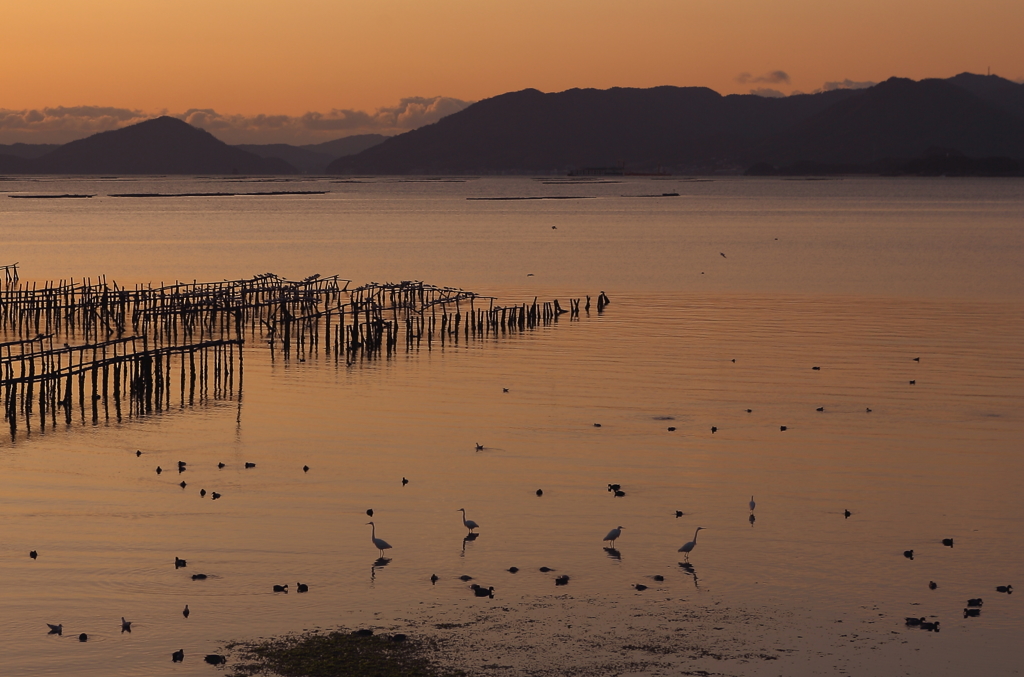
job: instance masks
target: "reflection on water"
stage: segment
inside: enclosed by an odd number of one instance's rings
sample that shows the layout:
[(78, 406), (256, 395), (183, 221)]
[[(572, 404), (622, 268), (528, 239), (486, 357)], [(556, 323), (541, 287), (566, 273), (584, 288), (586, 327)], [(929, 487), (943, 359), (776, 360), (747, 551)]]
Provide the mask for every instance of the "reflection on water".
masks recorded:
[[(572, 624), (611, 646), (638, 645), (660, 626), (683, 627), (682, 614), (715, 619), (699, 634), (743, 642), (756, 634), (742, 607), (776, 608), (797, 630), (777, 647), (779, 673), (799, 674), (801, 662), (828, 653), (828, 675), (851, 656), (891, 652), (893, 670), (852, 670), (858, 674), (904, 671), (954, 674), (970, 667), (988, 674), (1008, 673), (1024, 618), (1018, 595), (987, 598), (983, 617), (963, 619), (963, 601), (1024, 577), (1020, 441), (1024, 428), (1024, 322), (1017, 269), (1019, 204), (988, 188), (989, 206), (970, 201), (958, 181), (896, 197), (873, 184), (783, 187), (796, 195), (732, 194), (714, 182), (692, 189), (706, 192), (636, 215), (609, 198), (602, 207), (486, 206), (420, 183), (393, 200), (380, 193), (332, 194), (328, 200), (266, 204), (264, 215), (227, 203), (174, 202), (136, 212), (95, 199), (80, 212), (47, 212), (22, 206), (0, 226), (24, 266), (66, 277), (75, 264), (151, 277), (134, 262), (140, 251), (166, 250), (167, 257), (149, 257), (158, 274), (218, 279), (260, 270), (283, 268), (373, 269), (361, 279), (423, 279), (487, 289), (514, 302), (609, 292), (608, 309), (501, 340), (422, 348), (377, 361), (336, 362), (313, 350), (300, 361), (272, 360), (265, 345), (245, 345), (245, 402), (224, 401), (48, 430), (0, 445), (0, 557), (10, 584), (1, 589), (0, 642), (5, 675), (131, 675), (151, 672), (184, 646), (179, 675), (208, 674), (192, 657), (217, 651), (223, 640), (319, 627), (470, 622), (463, 574), (495, 586), (508, 623), (527, 617), (538, 630), (497, 626), (521, 646), (550, 646), (551, 628)], [(825, 626), (891, 642), (875, 653), (830, 634), (832, 643), (800, 644)], [(90, 640), (77, 651), (54, 651), (43, 631), (51, 621)], [(909, 615), (942, 622), (944, 644), (923, 644), (933, 633), (897, 635)], [(595, 547), (611, 525), (624, 525), (629, 556)], [(451, 515), (467, 505), (489, 537), (474, 540)], [(370, 517), (392, 547), (365, 572), (365, 558), (383, 554), (364, 531)], [(271, 595), (271, 586), (287, 579), (315, 583), (307, 595)], [(702, 669), (756, 675), (758, 664), (740, 659)], [(677, 551), (700, 525), (710, 529), (680, 563)], [(657, 596), (630, 587), (658, 574)], [(703, 264), (700, 251), (725, 251), (730, 258)], [(751, 493), (759, 498), (757, 529), (746, 504)], [(138, 624), (122, 635), (114, 625), (122, 615)], [(217, 502), (198, 498), (199, 488), (223, 494)], [(181, 461), (188, 472), (154, 474)], [(953, 254), (966, 239), (976, 249)], [(673, 629), (663, 646), (679, 645)], [(174, 556), (189, 562), (175, 573)]]

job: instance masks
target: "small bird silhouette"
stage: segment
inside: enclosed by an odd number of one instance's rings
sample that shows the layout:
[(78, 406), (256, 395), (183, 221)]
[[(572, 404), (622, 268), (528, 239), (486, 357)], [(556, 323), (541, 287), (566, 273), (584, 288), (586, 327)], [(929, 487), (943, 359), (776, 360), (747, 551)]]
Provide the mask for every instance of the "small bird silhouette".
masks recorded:
[(669, 427), (666, 429), (670, 432), (672, 432), (676, 431), (676, 427)]
[(852, 513), (847, 509), (848, 510), (844, 510), (844, 517), (846, 518), (850, 517)]
[(458, 578), (464, 582), (468, 582), (474, 578), (468, 575), (463, 575), (459, 577)]
[(938, 587), (936, 582), (932, 581), (930, 581), (928, 585), (928, 586), (930, 590), (934, 590)]
[(603, 426), (599, 423), (595, 423), (594, 422), (593, 427), (599, 428)]
[(32, 550), (29, 554), (30, 558), (34, 560), (38, 557), (38, 554), (36, 550)]
[(182, 612), (183, 616), (187, 619), (190, 615), (190, 611), (188, 605), (186, 604)]
[(175, 558), (175, 563), (174, 561), (175, 569), (176, 569), (187, 566), (187, 561), (183, 559), (176, 557)]
[(725, 254), (721, 252), (720, 251), (720, 255), (724, 258), (727, 258)]
[(219, 462), (217, 467), (222, 470), (225, 466), (226, 465), (222, 462)]
[(479, 451), (484, 450), (484, 446), (478, 443), (475, 444), (476, 450), (477, 451)]
[(162, 469), (159, 465), (158, 467), (157, 465), (156, 472), (158, 475), (162, 473)]
[(206, 493), (207, 493), (205, 489), (201, 489), (200, 494), (201, 497), (205, 497)]
[(750, 408), (746, 409), (747, 414), (748, 413), (752, 413), (752, 409), (748, 409)]
[(204, 657), (204, 661), (212, 665), (220, 665), (224, 664), (228, 661), (225, 656), (213, 654), (209, 654)]
[(296, 589), (298, 593), (303, 593), (308, 592), (308, 584), (297, 583), (297, 585)]
[(430, 578), (432, 584), (436, 584), (437, 580), (439, 580), (439, 578), (436, 574), (432, 574)]
[(217, 492), (213, 492), (211, 495), (212, 500), (216, 500), (220, 498), (221, 496), (221, 494)]
[(205, 574), (195, 574), (191, 576), (192, 580), (205, 580), (209, 577)]
[(675, 517), (678, 518), (683, 516), (684, 515), (683, 511), (677, 510), (675, 512)]
[(780, 427), (780, 431), (785, 431), (787, 430), (787, 426), (783, 426), (785, 425), (781, 426)]
[(514, 574), (518, 572), (519, 571), (518, 567), (512, 566), (514, 567), (510, 567), (507, 571), (510, 573)]
[(944, 546), (953, 547), (954, 543), (952, 538), (946, 538), (941, 541)]
[(549, 572), (554, 571), (554, 570), (548, 567), (544, 566), (543, 566), (539, 568), (539, 572), (545, 573)]
[(871, 413), (872, 411), (872, 409), (870, 408), (866, 408), (866, 413)]
[(284, 585), (273, 585), (273, 591), (276, 592), (283, 592), (287, 593), (288, 591), (288, 585), (286, 584)]
[(179, 650), (172, 653), (172, 662), (178, 663), (183, 661), (184, 657), (184, 653), (183, 649), (179, 649)]
[(121, 633), (127, 632), (131, 633), (131, 622), (126, 621), (124, 617), (121, 617)]
[(256, 467), (256, 463), (252, 462), (246, 462), (243, 466), (247, 469)]
[(86, 642), (88, 641), (88, 637), (87, 633), (82, 632), (78, 637), (79, 642)]
[(653, 577), (652, 575), (653, 580), (660, 582), (664, 581), (664, 576), (662, 575), (654, 575)]
[(812, 366), (812, 370), (819, 370), (821, 369), (820, 366)]
[(712, 426), (711, 429), (712, 434), (716, 433), (718, 429), (716, 426)]
[(820, 407), (815, 410), (818, 412), (824, 412), (824, 407)]
[(508, 393), (509, 391), (509, 389), (507, 388), (502, 388), (503, 393)]
[(303, 467), (303, 471), (306, 472), (308, 472), (310, 468), (309, 467), (308, 465), (304, 465)]
[(917, 357), (913, 358), (913, 361), (918, 362), (920, 362), (920, 357)]
[(372, 508), (366, 510), (366, 515), (372, 517), (373, 517), (374, 513), (374, 512)]
[(543, 496), (543, 490), (541, 489), (537, 489), (536, 492), (536, 494), (538, 497)]
[(55, 634), (62, 635), (63, 625), (61, 624), (55, 625), (47, 623), (47, 625), (50, 629), (48, 634)]
[(997, 592), (1004, 593), (1012, 594), (1013, 589), (1012, 585), (1008, 585), (1004, 586), (997, 586), (996, 589)]
[(913, 560), (914, 556), (914, 552), (911, 548), (911, 550), (905, 550), (903, 554), (905, 558)]
[(563, 575), (555, 578), (555, 582), (556, 586), (562, 586), (567, 585), (570, 579), (569, 575)]
[(185, 481), (182, 481), (180, 484), (181, 488), (186, 488), (187, 484)]
[(142, 455), (141, 449), (136, 451), (136, 456), (139, 457)]
[(616, 497), (623, 497), (627, 494), (624, 491), (620, 490), (616, 490), (613, 495)]
[(642, 591), (648, 589), (648, 586), (641, 584), (635, 584), (633, 587), (638, 591)]
[(401, 482), (403, 486), (407, 485), (409, 482), (409, 480), (407, 478), (403, 477)]
[(911, 385), (916, 385), (916, 380), (910, 380), (909, 383)]

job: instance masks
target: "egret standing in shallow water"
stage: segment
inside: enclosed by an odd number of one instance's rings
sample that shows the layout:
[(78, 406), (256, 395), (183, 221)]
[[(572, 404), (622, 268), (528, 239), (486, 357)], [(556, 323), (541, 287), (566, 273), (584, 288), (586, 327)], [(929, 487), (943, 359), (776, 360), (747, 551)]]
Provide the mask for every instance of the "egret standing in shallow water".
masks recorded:
[(685, 558), (688, 560), (689, 553), (693, 550), (696, 544), (697, 535), (700, 530), (704, 529), (704, 527), (697, 527), (694, 536), (693, 540), (684, 544), (678, 551), (679, 552), (685, 553)]
[(374, 522), (366, 523), (372, 527), (371, 534), (371, 540), (380, 552), (380, 557), (384, 558), (384, 550), (393, 548), (391, 545), (382, 539), (377, 538), (375, 535), (375, 527)]
[(462, 512), (463, 516), (462, 520), (465, 527), (471, 532), (477, 528), (479, 528), (479, 526), (475, 521), (466, 519), (465, 510), (464, 508), (456, 510)]
[(614, 546), (614, 543), (621, 534), (622, 525), (610, 530), (603, 540), (606, 541), (610, 541)]

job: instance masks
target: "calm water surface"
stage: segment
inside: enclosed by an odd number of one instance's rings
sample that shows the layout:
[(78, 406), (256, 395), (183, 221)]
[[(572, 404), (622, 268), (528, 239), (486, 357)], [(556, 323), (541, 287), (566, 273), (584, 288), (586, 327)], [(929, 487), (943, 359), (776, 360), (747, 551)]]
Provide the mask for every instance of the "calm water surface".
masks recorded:
[[(157, 178), (93, 180), (49, 179), (0, 181), (2, 255), (36, 280), (105, 275), (121, 282), (230, 279), (270, 271), (291, 277), (336, 273), (360, 282), (415, 279), (485, 292), (512, 301), (610, 294), (609, 309), (504, 340), (460, 343), (347, 367), (322, 354), (302, 362), (274, 360), (258, 341), (246, 346), (243, 398), (179, 407), (141, 419), (63, 427), (0, 442), (0, 650), (6, 675), (210, 675), (200, 656), (228, 641), (341, 624), (428, 632), (436, 621), (471, 622), (465, 664), (530, 665), (511, 650), (516, 642), (566, 646), (552, 661), (637, 660), (639, 640), (749, 647), (777, 661), (727, 653), (646, 669), (652, 675), (699, 668), (726, 674), (1019, 674), (1024, 597), (995, 593), (994, 586), (1023, 582), (1024, 280), (1024, 185), (1017, 181), (919, 180), (631, 180), (582, 184), (516, 178), (439, 182), (363, 179), (356, 183)], [(251, 191), (330, 190), (321, 196), (115, 199), (110, 193)], [(369, 538), (367, 508), (393, 549), (383, 567)], [(941, 634), (905, 629), (904, 616), (927, 616), (942, 623)], [(461, 574), (496, 588), (495, 600), (472, 599)], [(89, 200), (17, 200), (3, 194), (96, 194)], [(479, 538), (467, 542), (458, 507), (482, 525)], [(685, 570), (677, 548), (705, 526)], [(617, 554), (602, 548), (601, 536), (622, 524)], [(573, 200), (467, 200), (467, 198), (573, 195)], [(271, 585), (309, 583), (309, 594), (273, 594)], [(969, 597), (985, 598), (981, 618), (961, 617)], [(573, 577), (558, 590), (542, 565)], [(47, 623), (64, 623), (65, 637), (46, 636)], [(217, 503), (198, 497), (199, 488), (224, 494)], [(187, 473), (153, 472), (187, 460)], [(628, 495), (615, 499), (604, 488), (621, 483)], [(134, 622), (132, 634), (119, 634), (121, 615)], [(169, 653), (181, 647), (187, 661), (172, 666)], [(504, 625), (517, 617), (544, 631)], [(747, 504), (752, 493), (758, 504), (751, 524)]]

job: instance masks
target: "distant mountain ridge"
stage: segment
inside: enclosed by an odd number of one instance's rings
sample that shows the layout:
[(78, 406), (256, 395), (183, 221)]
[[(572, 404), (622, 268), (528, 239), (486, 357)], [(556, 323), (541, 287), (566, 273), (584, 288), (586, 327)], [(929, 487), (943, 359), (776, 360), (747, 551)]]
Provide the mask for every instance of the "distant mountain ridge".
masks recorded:
[(842, 90), (778, 98), (743, 95), (722, 96), (707, 88), (658, 87), (650, 89), (576, 89), (549, 94), (530, 89), (485, 99), (433, 124), (391, 138), (359, 154), (335, 160), (327, 169), (334, 173), (424, 174), (564, 172), (574, 168), (624, 166), (635, 171), (665, 170), (677, 173), (740, 172), (757, 163), (771, 167), (805, 163), (859, 167), (891, 158), (919, 158), (930, 148), (941, 147), (972, 157), (1024, 158), (1024, 86), (998, 77), (964, 73), (947, 80), (914, 81), (895, 77), (868, 89)]
[(358, 153), (382, 142), (390, 137), (378, 134), (364, 134), (345, 137), (322, 143), (298, 146), (287, 144), (241, 144), (233, 147), (267, 158), (281, 158), (306, 174), (324, 174), (328, 165), (335, 159)]

